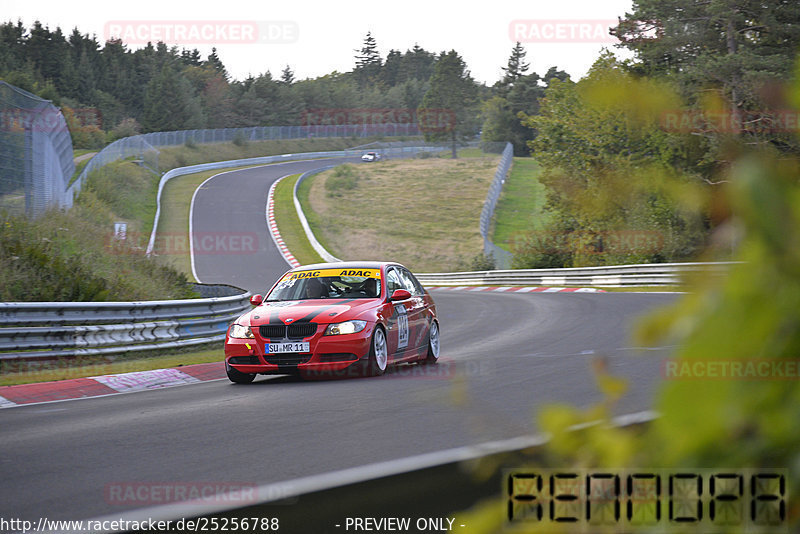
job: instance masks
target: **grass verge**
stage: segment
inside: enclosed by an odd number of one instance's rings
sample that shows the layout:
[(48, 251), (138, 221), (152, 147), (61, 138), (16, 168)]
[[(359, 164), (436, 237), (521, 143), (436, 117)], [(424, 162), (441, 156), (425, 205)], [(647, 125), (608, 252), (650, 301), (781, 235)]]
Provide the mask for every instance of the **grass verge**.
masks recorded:
[[(305, 234), (296, 211), (293, 200), (293, 188), (301, 174), (297, 174), (284, 178), (276, 187), (274, 193), (274, 213), (279, 232), (283, 240), (296, 259), (303, 265), (324, 261), (312, 247)], [(306, 217), (310, 213), (305, 211)]]
[(548, 215), (543, 209), (546, 198), (546, 187), (537, 180), (541, 169), (533, 158), (514, 158), (512, 169), (505, 183), (494, 213), (492, 239), (495, 244), (506, 250), (510, 250), (510, 245), (516, 235), (541, 230), (545, 227)]

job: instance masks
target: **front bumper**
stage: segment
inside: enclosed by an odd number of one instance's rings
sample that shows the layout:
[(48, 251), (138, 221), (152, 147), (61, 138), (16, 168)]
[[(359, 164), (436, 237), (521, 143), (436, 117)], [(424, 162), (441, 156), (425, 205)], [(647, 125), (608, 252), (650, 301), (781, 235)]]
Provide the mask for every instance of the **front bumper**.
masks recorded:
[(266, 340), (258, 335), (257, 328), (254, 339), (225, 338), (225, 360), (227, 365), (242, 373), (255, 374), (335, 374), (354, 367), (360, 361), (368, 357), (372, 335), (375, 325), (369, 325), (359, 333), (331, 336), (323, 336), (324, 328), (320, 327), (314, 336), (301, 340), (309, 342), (310, 353), (294, 353), (266, 354), (265, 351), (269, 341), (274, 343), (282, 340)]

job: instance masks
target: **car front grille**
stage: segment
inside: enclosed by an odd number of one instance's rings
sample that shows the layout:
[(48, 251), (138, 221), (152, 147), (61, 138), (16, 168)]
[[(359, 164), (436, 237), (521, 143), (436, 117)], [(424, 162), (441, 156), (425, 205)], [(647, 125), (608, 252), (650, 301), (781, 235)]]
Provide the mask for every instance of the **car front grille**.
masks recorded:
[(315, 323), (300, 323), (296, 324), (291, 324), (287, 326), (282, 324), (278, 324), (260, 325), (259, 332), (262, 338), (271, 339), (282, 339), (286, 338), (293, 339), (301, 339), (313, 336), (316, 333), (318, 325)]
[(272, 339), (282, 339), (285, 337), (286, 329), (285, 325), (271, 325), (261, 325), (259, 328), (260, 337)]
[(301, 323), (299, 324), (290, 324), (288, 327), (288, 337), (291, 339), (301, 339), (312, 336), (316, 333), (317, 329), (317, 323)]
[(310, 360), (312, 356), (311, 354), (294, 353), (277, 353), (275, 354), (266, 354), (264, 357), (268, 364), (287, 366), (292, 365), (292, 366), (300, 364), (306, 363)]

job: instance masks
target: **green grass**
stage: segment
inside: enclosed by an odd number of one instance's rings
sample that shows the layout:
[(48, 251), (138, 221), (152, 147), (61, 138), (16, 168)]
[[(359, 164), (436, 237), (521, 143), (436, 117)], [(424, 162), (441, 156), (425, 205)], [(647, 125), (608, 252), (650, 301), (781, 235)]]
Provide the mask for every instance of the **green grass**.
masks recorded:
[[(319, 231), (325, 223), (323, 218), (320, 214), (316, 212), (311, 204), (309, 195), (315, 179), (318, 175), (312, 175), (301, 182), (297, 194), (302, 209), (309, 225), (317, 240), (324, 249), (335, 256), (331, 248), (333, 243), (329, 242), (327, 234)], [(284, 239), (291, 252), (293, 249), (284, 237)]]
[(156, 198), (160, 176), (144, 168), (129, 160), (123, 160), (112, 163), (94, 171), (89, 174), (78, 198), (79, 202), (84, 194), (92, 194), (105, 204), (119, 221), (127, 223), (129, 233), (149, 236), (156, 208)]
[(494, 217), (492, 239), (495, 244), (507, 250), (516, 235), (533, 231), (542, 230), (546, 224), (548, 216), (543, 209), (546, 191), (544, 186), (537, 180), (541, 169), (533, 158), (514, 158), (513, 165), (497, 204)]
[(274, 213), (279, 232), (286, 245), (297, 260), (304, 265), (324, 261), (313, 248), (307, 238), (301, 224), (293, 202), (293, 188), (300, 175), (296, 174), (285, 178), (276, 186), (274, 194)]
[[(472, 158), (485, 157), (488, 155), (479, 148), (465, 148), (463, 149), (457, 149), (457, 153), (459, 158)], [(452, 154), (448, 150), (443, 157), (451, 158)]]

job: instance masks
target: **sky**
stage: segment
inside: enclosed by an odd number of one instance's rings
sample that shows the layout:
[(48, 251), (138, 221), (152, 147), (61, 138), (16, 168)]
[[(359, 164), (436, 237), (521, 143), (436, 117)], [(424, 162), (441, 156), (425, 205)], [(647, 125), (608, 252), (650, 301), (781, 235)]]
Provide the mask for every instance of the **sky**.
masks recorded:
[(355, 52), (362, 47), (367, 32), (371, 32), (383, 57), (392, 49), (404, 51), (418, 44), (431, 53), (454, 49), (462, 55), (475, 80), (491, 85), (499, 79), (516, 40), (522, 41), (532, 71), (541, 75), (554, 65), (578, 79), (584, 75), (604, 47), (625, 58), (630, 55), (616, 48), (604, 28), (631, 9), (632, 0), (499, 0), (477, 3), (449, 0), (402, 0), (397, 2), (309, 1), (230, 0), (226, 2), (199, 0), (188, 3), (153, 0), (125, 1), (3, 0), (1, 17), (5, 22), (21, 20), (29, 28), (36, 19), (53, 29), (58, 25), (67, 35), (75, 26), (83, 33), (94, 34), (103, 43), (108, 36), (120, 35), (130, 48), (138, 48), (160, 36), (167, 44), (199, 49), (205, 58), (214, 46), (232, 77), (239, 80), (269, 71), (277, 78), (285, 66), (291, 66), (296, 79), (312, 78), (336, 71), (345, 72), (353, 69)]

